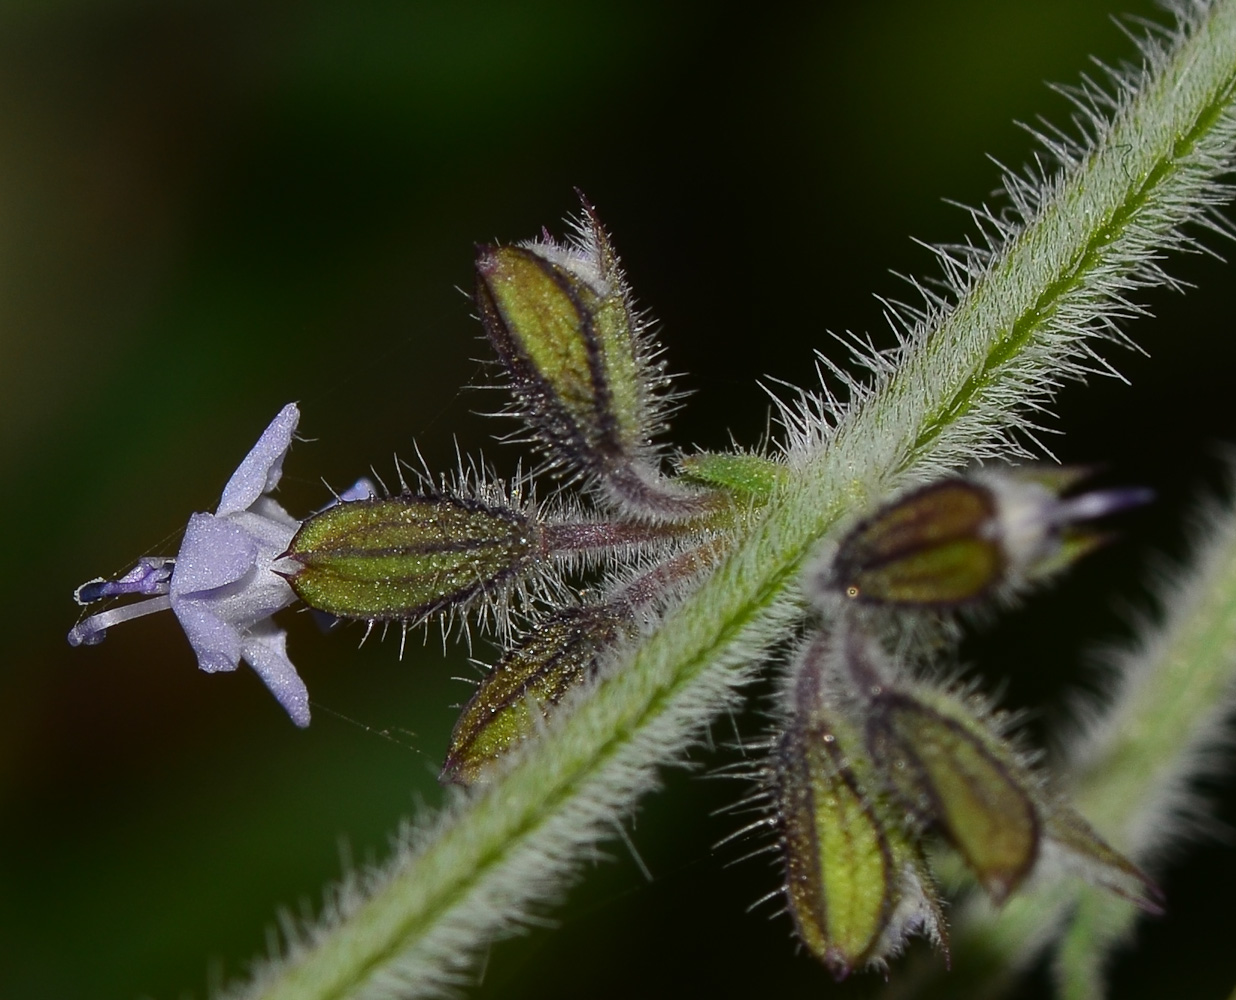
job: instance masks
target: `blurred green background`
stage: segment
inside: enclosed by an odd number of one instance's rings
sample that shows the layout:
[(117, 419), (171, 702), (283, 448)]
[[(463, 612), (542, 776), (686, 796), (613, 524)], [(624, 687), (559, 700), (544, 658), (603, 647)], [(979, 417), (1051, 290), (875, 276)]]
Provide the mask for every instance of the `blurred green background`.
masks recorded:
[[(297, 732), (250, 671), (206, 677), (169, 614), (117, 628), (102, 647), (69, 650), (76, 584), (126, 569), (140, 553), (173, 553), (189, 512), (208, 508), (263, 426), (287, 400), (301, 401), (303, 435), (285, 467), (282, 503), (302, 515), (373, 466), (384, 476), (418, 444), (432, 468), (450, 468), (456, 441), (512, 469), (519, 450), (493, 444), (495, 396), (458, 388), (482, 380), (485, 351), (467, 298), (472, 243), (559, 230), (580, 186), (606, 219), (639, 297), (661, 320), (670, 363), (694, 395), (674, 424), (676, 445), (756, 441), (768, 418), (757, 375), (811, 383), (813, 348), (841, 356), (826, 330), (886, 331), (874, 293), (906, 294), (895, 273), (934, 274), (929, 255), (907, 237), (953, 241), (970, 231), (965, 215), (940, 199), (987, 199), (998, 178), (985, 154), (1020, 165), (1034, 148), (1012, 120), (1067, 119), (1068, 105), (1042, 82), (1076, 80), (1092, 53), (1112, 63), (1133, 54), (1104, 0), (943, 0), (839, 6), (766, 2), (725, 17), (714, 3), (206, 2), (4, 0), (0, 15), (0, 540), (5, 625), (0, 655), (0, 997), (60, 1000), (200, 996), (264, 951), (277, 908), (311, 912), (342, 866), (381, 857), (400, 818), (440, 800), (434, 777), (469, 669), (459, 648), (374, 642), (359, 650), (356, 627), (322, 637), (308, 616), (286, 613), (291, 652), (314, 696), (314, 725)], [(1066, 716), (1070, 696), (1099, 682), (1084, 647), (1122, 634), (1160, 552), (1180, 554), (1188, 497), (1219, 480), (1221, 442), (1235, 442), (1232, 270), (1211, 258), (1173, 261), (1197, 292), (1149, 296), (1157, 318), (1132, 330), (1150, 357), (1108, 351), (1132, 385), (1102, 379), (1066, 390), (1053, 448), (1063, 460), (1109, 462), (1119, 480), (1153, 484), (1161, 503), (1060, 588), (972, 640), (966, 654), (1047, 732)], [(477, 997), (866, 995), (878, 977), (837, 986), (790, 941), (788, 923), (743, 910), (775, 884), (771, 868), (709, 849), (737, 820), (709, 815), (734, 789), (674, 771), (631, 833), (655, 879), (649, 885), (620, 846), (572, 892), (556, 933), (539, 931), (492, 949)], [(1117, 962), (1116, 996), (1225, 998), (1236, 980), (1230, 911), (1236, 876), (1232, 847), (1213, 841), (1181, 853), (1164, 872), (1170, 907)], [(1235, 819), (1231, 781), (1215, 782), (1215, 815)], [(1044, 995), (1041, 974), (1022, 993)]]

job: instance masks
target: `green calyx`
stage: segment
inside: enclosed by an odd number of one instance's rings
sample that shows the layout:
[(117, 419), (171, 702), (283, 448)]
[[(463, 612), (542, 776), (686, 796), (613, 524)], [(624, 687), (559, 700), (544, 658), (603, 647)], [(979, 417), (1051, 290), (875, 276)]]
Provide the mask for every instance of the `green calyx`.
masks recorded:
[(592, 677), (601, 651), (635, 632), (635, 624), (622, 605), (596, 605), (573, 608), (556, 614), (533, 630), (522, 644), (509, 651), (484, 678), (456, 721), (440, 781), (468, 785), (483, 782), (494, 764), (525, 741), (535, 737), (562, 698)]
[(1036, 862), (1040, 841), (1040, 822), (1032, 792), (1035, 786), (1012, 752), (979, 726), (972, 716), (963, 715), (957, 702), (946, 705), (941, 698), (934, 707), (897, 691), (876, 700), (868, 727), (870, 747), (896, 795), (923, 824), (937, 827), (955, 847), (988, 893), (998, 903), (1020, 884)]
[(839, 979), (869, 964), (878, 964), (898, 949), (913, 928), (940, 939), (944, 925), (922, 853), (879, 788), (879, 780), (869, 759), (862, 752), (861, 736), (816, 711), (807, 723), (790, 725), (776, 751), (777, 803), (785, 864), (787, 905), (801, 940)]
[(852, 599), (878, 604), (953, 605), (982, 598), (1001, 582), (1005, 559), (998, 540), (990, 530), (996, 514), (994, 497), (985, 487), (959, 478), (933, 484), (890, 504), (860, 524), (843, 541), (832, 563), (830, 585)]
[(340, 617), (374, 620), (397, 619), (413, 620), (485, 597), (497, 597), (531, 569), (540, 555), (540, 528), (526, 515), (512, 508), (452, 496), (404, 494), (394, 497), (337, 504), (309, 518), (295, 536), (286, 555), (300, 566), (286, 577), (298, 595), (313, 607)]
[(563, 248), (553, 244), (481, 247), (476, 258), (477, 300), (487, 335), (511, 377), (513, 389), (526, 418), (535, 426), (557, 462), (601, 475), (637, 461), (654, 431), (651, 402), (657, 374), (645, 361), (639, 342), (639, 323), (632, 314), (616, 258), (602, 229), (591, 215), (587, 246)]
[(1109, 536), (1086, 523), (1147, 503), (1153, 497), (1148, 489), (1126, 488), (1061, 495), (1088, 474), (1085, 469), (1027, 467), (987, 468), (968, 477), (949, 478), (918, 489), (888, 503), (852, 528), (814, 579), (820, 589), (866, 604), (942, 609), (977, 604), (999, 593), (1009, 594), (1059, 572), (1102, 545)]
[(1026, 880), (1044, 854), (1064, 856), (1083, 876), (1153, 912), (1158, 906), (1159, 890), (1134, 864), (1107, 844), (1069, 805), (1052, 794), (989, 720), (955, 696), (920, 684), (882, 691), (871, 699), (866, 727), (868, 749), (889, 791), (924, 830), (934, 830), (954, 847), (994, 902), (1001, 903)]
[(1069, 805), (1053, 794), (1001, 732), (999, 721), (973, 696), (961, 698), (924, 681), (910, 679), (871, 630), (869, 615), (848, 613), (806, 644), (796, 660), (787, 692), (785, 730), (777, 742), (771, 774), (776, 814), (785, 864), (787, 904), (802, 942), (839, 978), (862, 966), (877, 965), (898, 951), (910, 933), (922, 933), (947, 948), (938, 899), (924, 849), (928, 837), (936, 835), (953, 848), (994, 902), (1002, 903), (1048, 856), (1152, 912), (1158, 907), (1158, 891), (1140, 870), (1106, 843)]

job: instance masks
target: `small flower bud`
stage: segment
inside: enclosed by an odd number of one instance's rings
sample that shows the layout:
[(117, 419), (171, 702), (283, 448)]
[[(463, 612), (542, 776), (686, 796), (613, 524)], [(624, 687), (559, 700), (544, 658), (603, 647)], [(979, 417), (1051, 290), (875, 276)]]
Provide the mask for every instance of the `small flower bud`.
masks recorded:
[(416, 620), (480, 598), (500, 596), (511, 584), (527, 574), (541, 554), (540, 527), (525, 514), (511, 507), (456, 496), (404, 494), (395, 497), (338, 503), (310, 517), (298, 531), (285, 554), (300, 567), (285, 575), (296, 593), (312, 607), (339, 617), (375, 620)]
[(841, 594), (864, 603), (921, 606), (955, 606), (973, 603), (1055, 573), (1102, 543), (1102, 535), (1077, 525), (1150, 501), (1149, 491), (1138, 489), (1097, 491), (1061, 499), (1059, 491), (1073, 484), (1082, 474), (1071, 470), (1014, 470), (986, 471), (967, 478), (951, 478), (922, 487), (888, 504), (852, 529), (814, 580), (821, 591)]
[(630, 310), (615, 256), (601, 227), (590, 217), (591, 228), (581, 246), (564, 247), (551, 243), (481, 247), (477, 257), (477, 298), (488, 337), (510, 374), (518, 400), (558, 461), (602, 476), (612, 467), (624, 466), (647, 448), (651, 430), (651, 391), (660, 375), (647, 362), (638, 340), (639, 323)]
[(636, 312), (613, 249), (591, 206), (585, 203), (576, 241), (565, 246), (546, 239), (513, 246), (483, 246), (478, 249), (476, 299), (487, 336), (509, 375), (517, 406), (513, 413), (528, 423), (549, 455), (551, 465), (591, 478), (611, 500), (657, 519), (678, 520), (695, 516), (720, 502), (714, 491), (696, 491), (661, 476), (651, 440), (663, 427), (667, 380), (656, 357), (661, 351), (648, 333), (648, 322)]
[(945, 926), (923, 856), (890, 805), (882, 798), (863, 761), (840, 746), (833, 727), (817, 724), (790, 728), (778, 749), (779, 802), (789, 910), (801, 940), (840, 980), (856, 969), (882, 962), (899, 951), (906, 938), (917, 930), (939, 939)]
[(892, 792), (923, 825), (937, 830), (956, 848), (994, 902), (1002, 902), (1041, 862), (1050, 859), (1152, 912), (1158, 911), (1161, 894), (1153, 882), (1125, 857), (1108, 845), (1072, 808), (1049, 792), (1040, 776), (1031, 771), (1018, 754), (982, 716), (955, 697), (917, 685), (913, 690), (886, 691), (873, 700), (868, 727), (868, 745)]
[(479, 686), (456, 722), (440, 781), (469, 785), (484, 781), (491, 765), (524, 741), (535, 737), (561, 699), (593, 676), (600, 652), (623, 638), (633, 635), (636, 628), (625, 603), (577, 607), (562, 611), (539, 625), (522, 643), (502, 657)]
[(942, 705), (931, 706), (903, 692), (887, 692), (873, 701), (868, 728), (868, 746), (894, 794), (924, 827), (936, 827), (957, 850), (993, 900), (1000, 903), (1027, 875), (1037, 860), (1041, 829), (1034, 798), (1035, 784), (1010, 751), (952, 703), (953, 712), (941, 711)]
[(787, 906), (803, 943), (840, 979), (867, 965), (881, 965), (899, 950), (910, 935), (921, 932), (944, 947), (945, 927), (932, 880), (914, 833), (883, 789), (883, 779), (864, 750), (862, 732), (847, 722), (827, 690), (824, 668), (829, 640), (817, 638), (804, 653), (793, 689), (790, 721), (776, 748), (774, 760), (775, 799), (785, 865)]

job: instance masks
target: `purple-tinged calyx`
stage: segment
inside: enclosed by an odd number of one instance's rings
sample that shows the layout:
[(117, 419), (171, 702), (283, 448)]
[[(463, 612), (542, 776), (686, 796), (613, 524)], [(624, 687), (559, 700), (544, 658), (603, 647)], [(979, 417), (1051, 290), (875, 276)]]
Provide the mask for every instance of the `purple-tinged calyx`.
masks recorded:
[(1093, 527), (1092, 522), (1150, 502), (1154, 494), (1143, 488), (1110, 489), (1060, 496), (1086, 475), (1085, 470), (1032, 467), (983, 470), (969, 476), (947, 477), (914, 490), (888, 503), (853, 528), (810, 576), (817, 593), (825, 601), (838, 594), (861, 603), (891, 606), (948, 608), (970, 605), (1017, 592), (1060, 571), (1104, 543), (1109, 536)]

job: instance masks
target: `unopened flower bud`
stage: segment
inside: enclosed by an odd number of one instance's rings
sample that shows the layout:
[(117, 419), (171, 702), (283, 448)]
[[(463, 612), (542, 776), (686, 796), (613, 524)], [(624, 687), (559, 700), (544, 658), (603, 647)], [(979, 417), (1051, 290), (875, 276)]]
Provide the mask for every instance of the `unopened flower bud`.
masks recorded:
[(668, 383), (646, 320), (635, 310), (613, 249), (592, 208), (586, 201), (576, 240), (566, 246), (547, 239), (510, 246), (485, 246), (478, 248), (476, 299), (488, 339), (509, 374), (517, 406), (512, 413), (527, 422), (549, 455), (551, 463), (569, 473), (590, 477), (611, 500), (653, 518), (675, 520), (692, 517), (718, 503), (719, 497), (678, 484), (662, 476), (650, 440), (662, 430)]
[(881, 965), (899, 951), (910, 934), (921, 933), (944, 946), (945, 927), (933, 883), (911, 826), (885, 792), (882, 778), (864, 749), (863, 734), (834, 710), (819, 667), (826, 654), (827, 640), (817, 639), (805, 652), (793, 690), (791, 719), (775, 750), (774, 767), (776, 804), (785, 866), (787, 906), (802, 942), (840, 979), (859, 968)]
[(874, 700), (868, 728), (868, 746), (895, 795), (923, 826), (938, 829), (960, 854), (989, 895), (999, 903), (1022, 882), (1037, 860), (1041, 833), (1039, 812), (1034, 799), (1035, 783), (1010, 750), (981, 729), (976, 720), (956, 711), (946, 712), (901, 692), (889, 692)]
[(558, 462), (602, 475), (607, 467), (624, 465), (647, 448), (652, 429), (651, 392), (660, 374), (651, 366), (639, 341), (639, 323), (629, 307), (627, 294), (609, 240), (591, 215), (581, 243), (570, 247), (547, 242), (479, 248), (476, 264), (478, 278), (477, 299), (488, 338), (511, 375), (516, 396)]
[(1103, 536), (1082, 524), (1149, 501), (1150, 492), (1139, 488), (1096, 491), (1062, 499), (1060, 491), (1074, 484), (1082, 473), (1072, 470), (1029, 470), (983, 471), (971, 477), (950, 478), (922, 487), (890, 503), (856, 526), (812, 579), (821, 591), (872, 604), (948, 607), (976, 602), (1055, 573), (1103, 542)]
[(375, 620), (416, 620), (481, 598), (499, 596), (532, 568), (541, 553), (539, 527), (529, 516), (512, 507), (458, 496), (404, 494), (394, 497), (338, 503), (310, 517), (292, 539), (286, 555), (300, 567), (285, 575), (297, 594), (311, 606), (339, 617)]
[(563, 697), (593, 677), (600, 653), (615, 643), (634, 634), (636, 626), (626, 606), (621, 603), (577, 607), (562, 611), (539, 625), (521, 644), (507, 653), (484, 678), (456, 721), (440, 780), (466, 785), (482, 782), (491, 766), (521, 743), (536, 736)]

